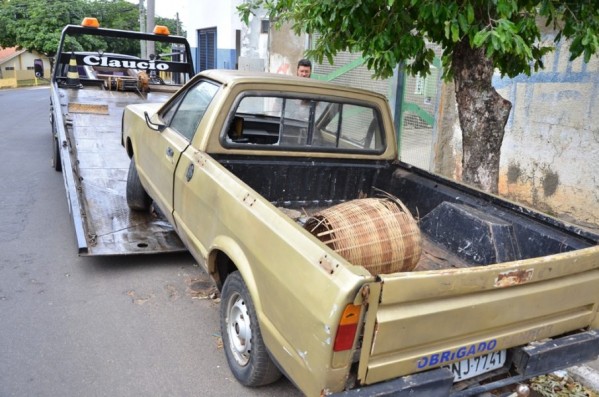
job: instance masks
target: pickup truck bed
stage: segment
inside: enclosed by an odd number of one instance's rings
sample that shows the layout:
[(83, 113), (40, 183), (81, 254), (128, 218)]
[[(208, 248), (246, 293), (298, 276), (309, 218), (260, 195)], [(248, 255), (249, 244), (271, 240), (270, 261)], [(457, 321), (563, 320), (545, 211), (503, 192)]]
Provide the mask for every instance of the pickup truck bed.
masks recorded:
[[(416, 361), (420, 370), (434, 367), (470, 346), (512, 347), (587, 327), (595, 316), (596, 286), (599, 276), (591, 255), (596, 255), (599, 236), (516, 205), (398, 162), (320, 159), (316, 158), (231, 156), (215, 155), (217, 161), (278, 208), (299, 210), (307, 215), (342, 201), (388, 193), (398, 197), (418, 219), (423, 241), (421, 260), (411, 273), (376, 274), (381, 283), (370, 284), (369, 294), (379, 298), (370, 299), (357, 375), (364, 383), (376, 383), (394, 376), (412, 374)], [(516, 364), (520, 378), (512, 377), (512, 382), (578, 363), (588, 351), (590, 360), (598, 350), (594, 332), (590, 338), (595, 340), (580, 348), (576, 347), (582, 334), (559, 340), (546, 339), (544, 348), (548, 355), (528, 356), (528, 348), (508, 350), (512, 363), (524, 354), (526, 364)], [(436, 376), (447, 376), (439, 371), (412, 378), (414, 383), (404, 386), (407, 394), (415, 384), (425, 384)], [(470, 389), (456, 395), (471, 396), (497, 387), (499, 383)], [(504, 367), (486, 375), (488, 380), (508, 372)], [(399, 384), (380, 386), (398, 392)], [(568, 347), (551, 349), (563, 343)], [(577, 251), (587, 248), (585, 255)]]
[(59, 104), (67, 128), (59, 130), (60, 155), (65, 183), (74, 221), (80, 255), (118, 255), (181, 251), (185, 248), (171, 226), (158, 212), (144, 213), (132, 211), (128, 208), (125, 197), (127, 174), (129, 166), (129, 159), (121, 144), (121, 120), (124, 107), (130, 104), (149, 102), (165, 102), (173, 92), (151, 92), (145, 95), (134, 91), (108, 91), (96, 85), (78, 89), (60, 88), (54, 102)]
[[(592, 246), (599, 243), (598, 237), (580, 228), (563, 224), (556, 220), (503, 200), (489, 201), (489, 196), (476, 197), (481, 194), (474, 190), (402, 163), (288, 157), (284, 158), (279, 157), (221, 156), (214, 157), (234, 174), (276, 206), (300, 211), (308, 215), (318, 210), (352, 199), (380, 196), (383, 191), (399, 198), (418, 220), (423, 236), (423, 255), (415, 270), (427, 270), (485, 265), (549, 255)], [(464, 246), (464, 241), (470, 241), (470, 246)]]

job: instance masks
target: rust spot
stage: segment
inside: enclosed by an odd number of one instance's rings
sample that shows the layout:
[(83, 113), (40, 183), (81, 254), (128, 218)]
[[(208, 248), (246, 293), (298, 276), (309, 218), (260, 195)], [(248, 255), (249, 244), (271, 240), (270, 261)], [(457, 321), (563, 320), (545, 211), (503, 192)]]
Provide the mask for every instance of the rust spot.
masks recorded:
[(366, 301), (367, 301), (369, 297), (370, 293), (370, 289), (368, 285), (366, 285), (361, 291), (361, 295), (365, 302)]
[(495, 281), (495, 286), (500, 288), (523, 284), (530, 281), (533, 277), (534, 269), (528, 269), (526, 270), (516, 270), (500, 273), (497, 277)]

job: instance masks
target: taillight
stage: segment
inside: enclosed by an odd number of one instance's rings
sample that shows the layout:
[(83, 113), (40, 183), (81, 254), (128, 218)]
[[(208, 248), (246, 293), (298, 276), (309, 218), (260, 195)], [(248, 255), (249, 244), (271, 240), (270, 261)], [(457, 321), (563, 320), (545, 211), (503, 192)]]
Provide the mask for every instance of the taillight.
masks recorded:
[(333, 349), (336, 352), (347, 350), (352, 348), (360, 318), (361, 305), (348, 304), (345, 309), (341, 317), (334, 344)]

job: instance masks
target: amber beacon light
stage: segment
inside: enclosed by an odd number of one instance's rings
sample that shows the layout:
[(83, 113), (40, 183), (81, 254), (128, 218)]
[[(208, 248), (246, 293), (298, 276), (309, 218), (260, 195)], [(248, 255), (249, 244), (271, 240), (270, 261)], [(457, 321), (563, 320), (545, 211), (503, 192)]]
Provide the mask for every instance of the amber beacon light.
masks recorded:
[(97, 28), (99, 27), (99, 23), (97, 19), (98, 18), (90, 17), (85, 17), (82, 21), (81, 26), (93, 28)]
[(161, 25), (156, 25), (154, 28), (153, 33), (157, 35), (170, 35), (170, 31), (169, 31), (168, 27)]

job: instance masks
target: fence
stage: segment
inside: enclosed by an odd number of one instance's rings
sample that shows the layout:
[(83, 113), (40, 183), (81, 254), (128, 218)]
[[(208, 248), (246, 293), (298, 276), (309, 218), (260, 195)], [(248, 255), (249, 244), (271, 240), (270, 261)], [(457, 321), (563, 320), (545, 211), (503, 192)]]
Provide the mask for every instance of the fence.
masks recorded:
[(400, 72), (393, 78), (382, 80), (372, 79), (372, 72), (366, 68), (360, 54), (347, 52), (339, 52), (334, 58), (334, 64), (315, 64), (313, 77), (327, 81), (332, 81), (345, 85), (372, 90), (387, 96), (393, 109), (397, 131), (400, 158), (404, 161), (416, 166), (427, 170), (431, 170), (434, 141), (435, 115), (438, 99), (437, 93), (440, 88), (440, 63), (439, 58), (435, 59), (431, 74), (425, 77), (416, 77)]
[(3, 78), (0, 79), (0, 89), (7, 88), (14, 88), (26, 86), (32, 86), (45, 85), (49, 84), (49, 80), (45, 79), (36, 78), (34, 70), (15, 70), (13, 71), (4, 71)]

